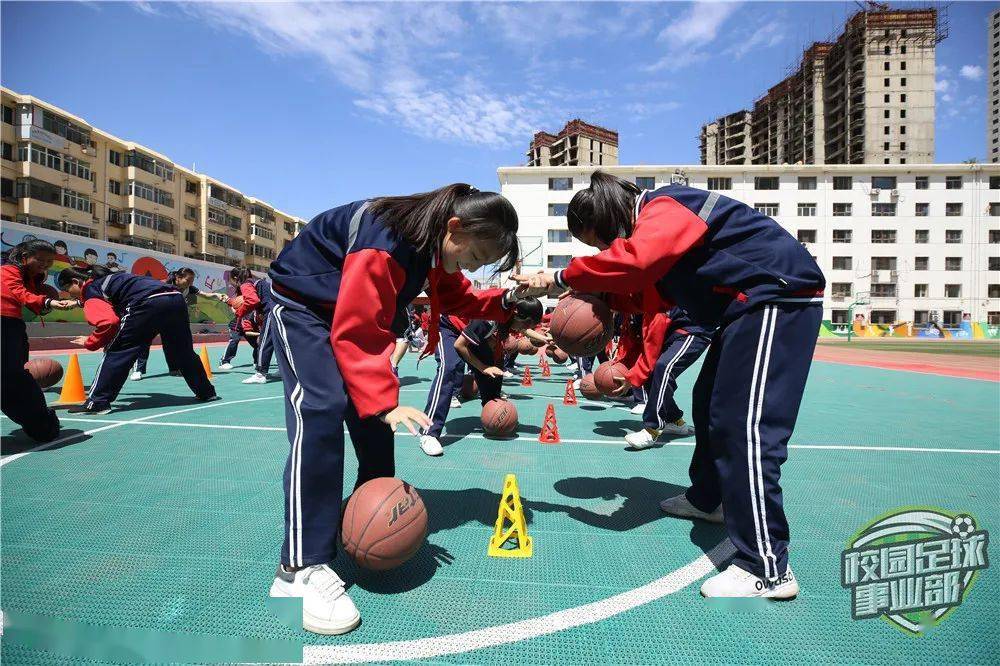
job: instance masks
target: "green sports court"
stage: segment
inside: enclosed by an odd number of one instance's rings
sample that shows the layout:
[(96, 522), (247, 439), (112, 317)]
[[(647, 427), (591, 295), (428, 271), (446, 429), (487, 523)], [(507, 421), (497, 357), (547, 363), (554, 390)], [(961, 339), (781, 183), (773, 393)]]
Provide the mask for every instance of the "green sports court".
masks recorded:
[[(363, 614), (362, 626), (344, 637), (321, 637), (295, 628), (295, 609), (266, 598), (282, 539), (282, 473), (287, 451), (280, 380), (259, 386), (239, 383), (252, 372), (248, 350), (242, 347), (236, 369), (213, 377), (222, 401), (202, 405), (189, 398), (181, 378), (167, 376), (161, 352), (153, 350), (148, 378), (128, 383), (110, 415), (62, 419), (69, 440), (39, 451), (5, 419), (2, 466), (2, 606), (5, 616), (3, 664), (275, 662), (331, 663), (416, 661), (470, 664), (832, 663), (995, 664), (1000, 656), (1000, 584), (995, 567), (981, 571), (959, 607), (923, 635), (911, 635), (882, 619), (852, 620), (851, 592), (841, 585), (841, 554), (854, 533), (878, 517), (902, 507), (927, 506), (973, 515), (986, 531), (1000, 526), (1000, 382), (822, 362), (815, 362), (782, 479), (792, 535), (790, 561), (803, 590), (790, 602), (707, 602), (697, 588), (732, 552), (723, 527), (661, 515), (657, 502), (685, 488), (693, 437), (639, 453), (626, 450), (621, 436), (640, 426), (622, 403), (582, 401), (575, 407), (561, 404), (568, 372), (559, 366), (528, 388), (508, 379), (505, 387), (521, 416), (517, 439), (489, 440), (481, 432), (478, 400), (451, 411), (442, 458), (426, 457), (412, 436), (397, 436), (397, 475), (417, 487), (429, 511), (429, 541), (411, 561), (391, 573), (367, 572), (340, 558), (335, 564)], [(518, 479), (535, 552), (529, 559), (490, 558), (486, 551), (507, 473)], [(410, 354), (401, 367), (403, 403), (422, 407), (436, 364)], [(561, 444), (537, 442), (546, 406), (555, 404)], [(687, 410), (697, 365), (680, 378), (678, 403)], [(85, 383), (93, 377), (100, 355), (80, 355)], [(347, 486), (354, 482), (354, 453), (348, 453)]]

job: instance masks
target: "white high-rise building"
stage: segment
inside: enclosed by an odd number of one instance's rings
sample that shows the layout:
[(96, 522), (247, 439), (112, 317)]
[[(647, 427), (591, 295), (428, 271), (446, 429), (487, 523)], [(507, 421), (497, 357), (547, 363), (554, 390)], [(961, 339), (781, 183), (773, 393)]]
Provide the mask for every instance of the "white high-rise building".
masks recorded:
[[(605, 171), (636, 182), (642, 189), (653, 189), (675, 181), (714, 191), (748, 204), (772, 216), (807, 247), (826, 275), (828, 284), (824, 304), (824, 319), (846, 324), (849, 306), (860, 296), (870, 303), (854, 308), (872, 323), (937, 322), (945, 326), (958, 326), (966, 314), (974, 321), (1000, 324), (1000, 164), (924, 164), (918, 165), (680, 166), (612, 166)], [(524, 270), (564, 268), (572, 256), (592, 254), (593, 250), (570, 237), (565, 209), (575, 192), (587, 186), (593, 167), (512, 167), (498, 169), (501, 191), (518, 210)]]
[(987, 141), (987, 161), (994, 163), (1000, 162), (1000, 9), (990, 15), (987, 28), (988, 45), (987, 52), (989, 56), (987, 86), (987, 121), (986, 125)]

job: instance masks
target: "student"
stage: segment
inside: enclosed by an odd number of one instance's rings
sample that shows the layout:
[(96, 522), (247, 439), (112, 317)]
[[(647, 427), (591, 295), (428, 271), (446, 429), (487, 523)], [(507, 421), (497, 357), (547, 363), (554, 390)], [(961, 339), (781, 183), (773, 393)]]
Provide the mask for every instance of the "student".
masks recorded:
[(514, 293), (500, 289), (475, 292), (463, 274), (496, 262), (498, 271), (510, 271), (517, 258), (517, 215), (511, 203), (496, 193), (480, 192), (464, 184), (455, 184), (427, 193), (354, 202), (328, 211), (314, 218), (271, 264), (277, 357), (285, 387), (288, 434), (291, 448), (285, 471), (285, 540), (270, 595), (303, 597), (303, 627), (322, 634), (346, 633), (359, 625), (360, 614), (346, 592), (342, 579), (329, 567), (336, 555), (343, 495), (344, 424), (349, 430), (359, 464), (357, 486), (373, 478), (395, 476), (393, 432), (400, 424), (416, 436), (418, 429), (431, 425), (427, 416), (415, 408), (399, 405), (399, 383), (388, 363), (396, 335), (391, 326), (398, 311), (413, 301), (428, 278), (431, 310), (425, 354), (439, 346), (439, 313), (502, 321), (509, 318)]
[(235, 310), (243, 336), (253, 348), (255, 373), (241, 382), (245, 384), (262, 384), (267, 382), (273, 350), (268, 312), (270, 312), (272, 299), (269, 283), (266, 278), (255, 278), (247, 267), (240, 266), (233, 269), (230, 274), (230, 282), (238, 290), (238, 296), (227, 300)]
[(419, 446), (427, 456), (439, 456), (443, 454), (443, 449), (438, 439), (441, 435), (451, 409), (461, 407), (460, 395), (466, 368), (465, 362), (455, 349), (455, 344), (467, 324), (462, 318), (452, 315), (441, 315), (439, 325), (440, 338), (434, 352), (434, 357), (438, 364), (437, 371), (431, 383), (424, 412), (431, 420), (431, 424), (420, 437)]
[(95, 415), (110, 413), (112, 403), (117, 397), (138, 355), (159, 334), (168, 365), (178, 368), (198, 400), (208, 401), (217, 399), (215, 389), (209, 381), (201, 362), (194, 351), (186, 304), (181, 293), (171, 286), (152, 278), (123, 272), (109, 273), (102, 267), (95, 266), (88, 270), (65, 268), (58, 276), (58, 286), (83, 303), (85, 318), (95, 329), (91, 335), (77, 337), (71, 341), (90, 350), (104, 349), (104, 356), (90, 389), (87, 400), (83, 405), (71, 408), (68, 412)]
[(235, 309), (228, 325), (229, 333), (229, 340), (219, 365), (219, 370), (233, 370), (232, 362), (238, 350), (239, 341), (244, 338), (239, 327), (239, 319), (235, 314)]
[(39, 442), (53, 441), (59, 434), (60, 424), (55, 412), (48, 407), (42, 389), (24, 367), (29, 359), (29, 344), (22, 312), (24, 306), (39, 315), (45, 314), (51, 309), (68, 310), (78, 306), (77, 301), (58, 299), (55, 291), (43, 282), (55, 258), (56, 250), (52, 244), (43, 240), (33, 239), (14, 246), (0, 270), (0, 356), (2, 360), (2, 389), (0, 393), (3, 414), (22, 427), (26, 435)]
[(576, 193), (568, 206), (568, 228), (575, 238), (602, 251), (593, 256), (573, 258), (567, 268), (554, 274), (514, 276), (531, 293), (560, 294), (567, 288), (592, 292), (633, 293), (654, 286), (661, 299), (684, 308), (697, 324), (718, 328), (693, 392), (696, 446), (690, 470), (692, 486), (683, 494), (660, 503), (666, 513), (717, 521), (724, 521), (737, 552), (733, 565), (701, 585), (703, 596), (794, 598), (799, 588), (787, 560), (788, 532), (779, 479), (807, 377), (822, 315), (823, 274), (802, 245), (772, 219), (742, 203), (719, 194), (673, 184), (651, 191), (641, 191), (632, 183), (599, 171), (593, 173), (590, 187)]

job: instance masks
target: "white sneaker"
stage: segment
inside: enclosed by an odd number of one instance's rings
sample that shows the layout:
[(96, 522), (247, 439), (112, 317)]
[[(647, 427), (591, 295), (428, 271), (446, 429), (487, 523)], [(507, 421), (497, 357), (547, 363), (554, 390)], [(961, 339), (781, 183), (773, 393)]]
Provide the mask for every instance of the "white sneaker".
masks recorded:
[(565, 369), (571, 372), (576, 372), (579, 368), (578, 364), (574, 363), (571, 363), (567, 365), (566, 364)]
[(428, 435), (422, 435), (420, 438), (420, 446), (424, 453), (430, 456), (439, 456), (443, 455), (443, 448), (439, 440), (435, 437)]
[(695, 434), (695, 430), (693, 426), (688, 424), (680, 417), (677, 421), (665, 424), (664, 428), (662, 429), (661, 434), (677, 436), (691, 436)]
[(583, 378), (578, 378), (573, 382), (573, 386), (576, 391), (579, 391), (582, 379)]
[(724, 521), (724, 514), (721, 504), (713, 512), (709, 513), (703, 512), (692, 505), (687, 499), (685, 494), (682, 493), (678, 495), (661, 501), (659, 505), (663, 512), (676, 517), (689, 518), (694, 518), (721, 525)]
[(453, 396), (451, 400), (450, 407), (453, 408), (460, 408), (462, 405), (462, 403), (458, 398)]
[(130, 380), (134, 381), (138, 381), (142, 379), (144, 374), (138, 371), (134, 371), (130, 376)]
[(641, 430), (625, 435), (625, 440), (629, 447), (634, 450), (642, 450), (654, 446), (657, 442), (660, 432), (652, 429), (644, 428)]
[(219, 370), (224, 370), (228, 371), (233, 369), (233, 365), (232, 364), (227, 362), (228, 363), (221, 363), (218, 367)]
[(267, 376), (259, 372), (255, 372), (253, 375), (247, 378), (242, 381), (243, 384), (263, 384), (267, 382)]
[(630, 411), (631, 414), (636, 415), (642, 415), (646, 408), (646, 403), (637, 403)]
[(270, 597), (294, 597), (303, 599), (303, 628), (314, 633), (326, 635), (336, 635), (348, 633), (359, 625), (361, 619), (359, 611), (346, 592), (343, 580), (326, 564), (309, 566), (296, 572), (286, 572), (279, 566), (270, 590)]
[(793, 572), (789, 566), (784, 574), (770, 580), (766, 580), (758, 577), (733, 564), (724, 571), (706, 580), (702, 585), (700, 590), (703, 597), (738, 597), (742, 598), (757, 597), (776, 599), (793, 599), (799, 592), (799, 586)]
[(509, 399), (509, 395), (505, 392), (501, 391), (500, 395), (500, 399), (504, 400), (508, 400)]
[(514, 377), (513, 373), (509, 371), (504, 371), (503, 376), (504, 378), (509, 379)]

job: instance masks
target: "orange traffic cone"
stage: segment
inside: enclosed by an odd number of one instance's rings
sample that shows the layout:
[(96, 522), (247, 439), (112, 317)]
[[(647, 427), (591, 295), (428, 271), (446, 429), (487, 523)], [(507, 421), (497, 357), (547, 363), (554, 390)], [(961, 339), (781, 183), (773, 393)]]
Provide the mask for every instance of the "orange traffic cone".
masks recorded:
[(570, 378), (567, 382), (563, 403), (565, 405), (577, 405), (578, 403), (575, 393), (574, 384), (574, 380)]
[(204, 369), (208, 379), (211, 380), (213, 377), (211, 370), (209, 357), (208, 355), (207, 346), (203, 343), (200, 354), (200, 358)]
[(539, 439), (543, 443), (561, 443), (555, 414), (554, 406), (550, 403), (547, 408)]
[(59, 399), (56, 404), (78, 404), (83, 403), (86, 399), (86, 395), (83, 383), (82, 375), (77, 354), (72, 354), (70, 357)]
[(533, 386), (532, 375), (531, 377), (530, 367), (525, 366), (521, 386)]
[(551, 377), (551, 369), (549, 363), (543, 359), (541, 363), (542, 372), (541, 375), (543, 377)]

